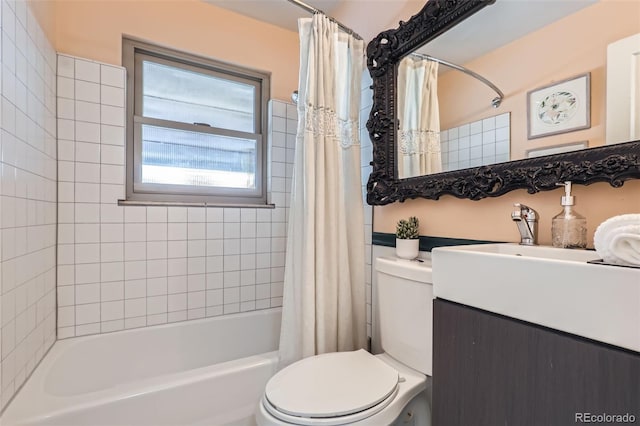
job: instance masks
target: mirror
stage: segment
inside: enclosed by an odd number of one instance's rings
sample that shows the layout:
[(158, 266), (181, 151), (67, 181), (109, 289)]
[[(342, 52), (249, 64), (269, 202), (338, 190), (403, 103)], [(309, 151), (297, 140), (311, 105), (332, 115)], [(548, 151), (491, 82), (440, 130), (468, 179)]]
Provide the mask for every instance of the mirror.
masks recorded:
[(397, 112), (398, 122), (396, 154), (397, 158), (397, 173), (399, 178), (404, 178), (443, 172), (442, 151), (437, 84), (439, 63), (422, 58), (409, 55), (400, 61), (398, 66), (397, 89)]
[(640, 32), (607, 45), (607, 92), (606, 109), (607, 113), (606, 132), (606, 143), (609, 144), (622, 142), (634, 139), (640, 139)]
[[(438, 87), (440, 63), (455, 67), (461, 72), (477, 78), (479, 83), (487, 80), (472, 71), (454, 64), (417, 53), (411, 53), (400, 60), (397, 71), (397, 112), (398, 122), (396, 154), (396, 163), (397, 175), (400, 179), (503, 162), (510, 160), (510, 112), (494, 113), (489, 110), (490, 115), (471, 122), (454, 121), (449, 128), (440, 128), (440, 99)], [(500, 106), (504, 94), (496, 87), (496, 96), (490, 103), (495, 111)]]
[[(530, 57), (512, 54), (508, 56), (510, 63), (493, 66), (509, 79), (504, 103), (498, 112), (491, 107), (491, 97), (495, 95), (479, 82), (464, 75), (455, 77), (466, 78), (465, 82), (458, 82), (447, 89), (447, 95), (461, 90), (465, 97), (457, 97), (458, 106), (452, 109), (462, 120), (449, 127), (458, 127), (501, 114), (509, 114), (511, 141), (509, 162), (504, 158), (495, 158), (495, 163), (435, 174), (402, 178), (398, 172), (399, 124), (400, 112), (398, 87), (400, 62), (422, 46), (429, 47), (439, 39), (447, 36), (446, 31), (456, 25), (465, 26), (472, 19), (464, 20), (475, 14), (489, 16), (491, 1), (442, 2), (429, 0), (419, 13), (397, 28), (380, 33), (367, 47), (368, 67), (373, 79), (373, 105), (367, 125), (374, 146), (373, 171), (369, 179), (367, 200), (369, 204), (380, 205), (417, 197), (436, 199), (445, 194), (463, 198), (477, 199), (501, 195), (516, 188), (527, 188), (531, 193), (554, 189), (556, 181), (567, 180), (585, 184), (597, 181), (608, 181), (615, 186), (621, 185), (624, 180), (639, 177), (638, 156), (633, 152), (640, 152), (640, 143), (628, 143), (553, 155), (544, 154), (563, 151), (568, 146), (585, 146), (570, 133), (537, 139), (527, 138), (526, 98), (529, 91), (548, 85), (549, 74), (558, 74), (566, 67), (563, 62), (537, 63)], [(442, 96), (443, 86), (439, 86), (441, 122), (455, 123), (447, 118), (450, 114), (449, 96)], [(602, 119), (592, 120), (591, 135), (604, 134)], [(515, 81), (527, 67), (539, 70), (523, 82)], [(580, 63), (578, 57), (572, 64), (582, 71), (591, 71), (590, 63)], [(587, 42), (585, 49), (590, 58), (604, 53), (590, 47)], [(604, 145), (604, 136), (597, 140), (589, 140), (589, 146)], [(596, 78), (604, 80), (603, 71), (598, 68), (592, 71)], [(582, 35), (568, 33), (567, 38), (579, 39)], [(602, 17), (602, 22), (617, 22), (609, 17)], [(604, 90), (600, 90), (594, 96), (604, 97)], [(570, 58), (574, 52), (559, 52)], [(462, 74), (451, 70), (447, 75)], [(531, 53), (531, 46), (521, 50)]]
[[(398, 126), (397, 135), (397, 175), (400, 179), (445, 171), (449, 171), (502, 162), (510, 160), (510, 113), (499, 113), (483, 116), (472, 122), (449, 121), (449, 128), (441, 128), (439, 84), (440, 75), (446, 76), (445, 71), (454, 70), (461, 73), (456, 76), (470, 77), (494, 91), (496, 96), (491, 99), (490, 105), (495, 109), (499, 108), (504, 98), (504, 93), (492, 82), (468, 68), (430, 55), (430, 50), (441, 51), (434, 44), (446, 36), (441, 36), (433, 42), (402, 58), (398, 64), (396, 85)], [(446, 53), (461, 58), (468, 56), (470, 51), (478, 49), (480, 53), (494, 45), (497, 41), (493, 38), (481, 41), (471, 48), (454, 41)], [(449, 92), (444, 91), (443, 96), (446, 103)], [(528, 7), (518, 11), (522, 15)], [(501, 10), (500, 14), (513, 14)], [(481, 13), (470, 19), (473, 21)], [(514, 31), (510, 29), (510, 34), (514, 36)], [(456, 27), (448, 33), (457, 31)], [(499, 4), (511, 5), (504, 2)]]

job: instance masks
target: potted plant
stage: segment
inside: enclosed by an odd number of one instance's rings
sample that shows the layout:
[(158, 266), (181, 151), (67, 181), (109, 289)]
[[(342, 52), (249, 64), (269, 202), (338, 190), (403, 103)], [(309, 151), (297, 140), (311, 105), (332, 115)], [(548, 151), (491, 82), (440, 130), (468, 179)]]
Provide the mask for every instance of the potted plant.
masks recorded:
[(396, 229), (396, 254), (399, 258), (408, 259), (415, 259), (419, 253), (419, 221), (417, 217), (410, 217), (408, 220), (402, 219), (398, 221)]

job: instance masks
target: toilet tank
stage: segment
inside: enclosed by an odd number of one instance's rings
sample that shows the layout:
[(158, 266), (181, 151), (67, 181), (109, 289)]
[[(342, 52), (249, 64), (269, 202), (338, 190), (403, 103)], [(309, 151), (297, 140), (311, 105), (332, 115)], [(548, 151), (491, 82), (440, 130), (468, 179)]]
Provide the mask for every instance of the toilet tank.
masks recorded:
[(400, 259), (393, 257), (378, 257), (375, 264), (377, 279), (377, 301), (374, 307), (377, 311), (379, 335), (381, 347), (384, 352), (400, 362), (427, 375), (432, 375), (432, 326), (433, 294), (431, 262), (427, 259), (423, 262)]

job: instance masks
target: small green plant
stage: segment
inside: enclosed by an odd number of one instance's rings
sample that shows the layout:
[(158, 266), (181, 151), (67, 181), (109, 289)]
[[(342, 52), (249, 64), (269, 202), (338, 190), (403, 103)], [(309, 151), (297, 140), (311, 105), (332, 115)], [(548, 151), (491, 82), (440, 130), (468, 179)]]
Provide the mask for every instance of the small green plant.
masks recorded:
[(396, 229), (396, 237), (399, 239), (419, 239), (419, 221), (417, 217), (411, 216), (408, 220), (402, 219), (398, 221)]

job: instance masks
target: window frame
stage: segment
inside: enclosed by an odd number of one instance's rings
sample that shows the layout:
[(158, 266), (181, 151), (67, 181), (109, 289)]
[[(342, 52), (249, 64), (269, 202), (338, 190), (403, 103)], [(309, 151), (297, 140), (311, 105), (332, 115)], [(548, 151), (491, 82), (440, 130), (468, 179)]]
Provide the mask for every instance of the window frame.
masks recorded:
[[(122, 62), (127, 71), (126, 102), (126, 201), (157, 203), (201, 203), (226, 206), (241, 205), (267, 205), (267, 164), (268, 104), (270, 89), (270, 73), (263, 72), (160, 46), (128, 37), (123, 37)], [(233, 188), (141, 183), (142, 155), (142, 125), (147, 125), (228, 137), (235, 137), (256, 140), (256, 163), (255, 188)], [(147, 117), (142, 116), (142, 74), (141, 65), (144, 59), (177, 68), (251, 85), (256, 88), (254, 102), (254, 133), (219, 128)]]

